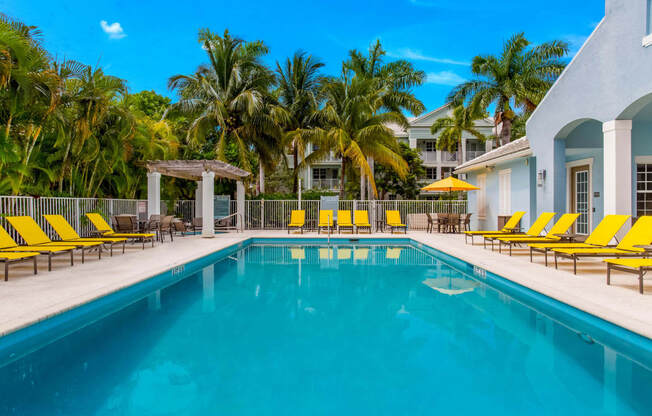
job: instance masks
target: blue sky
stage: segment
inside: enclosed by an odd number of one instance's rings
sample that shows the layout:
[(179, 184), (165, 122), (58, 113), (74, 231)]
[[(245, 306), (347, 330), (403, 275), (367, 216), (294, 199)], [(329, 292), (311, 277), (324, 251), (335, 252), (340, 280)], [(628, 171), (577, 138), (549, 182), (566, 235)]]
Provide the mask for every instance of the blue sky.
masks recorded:
[(191, 73), (205, 58), (197, 42), (197, 29), (205, 27), (220, 33), (226, 28), (245, 40), (262, 39), (272, 49), (266, 61), (271, 65), (302, 49), (326, 62), (325, 73), (337, 74), (350, 49), (366, 49), (377, 37), (391, 56), (409, 59), (428, 74), (428, 83), (414, 91), (430, 110), (442, 105), (452, 86), (471, 77), (468, 64), (474, 55), (498, 52), (504, 39), (521, 30), (533, 43), (562, 38), (569, 41), (574, 53), (604, 15), (604, 0), (551, 0), (541, 1), (505, 0), (499, 2), (486, 0), (406, 0), (295, 2), (274, 2), (250, 1), (247, 8), (240, 1), (170, 0), (149, 1), (125, 0), (84, 2), (56, 0), (0, 0), (0, 11), (43, 30), (46, 48), (54, 55), (79, 60), (88, 64), (100, 64), (109, 73), (128, 80), (132, 92), (149, 89), (174, 97), (167, 89), (167, 80), (172, 74)]

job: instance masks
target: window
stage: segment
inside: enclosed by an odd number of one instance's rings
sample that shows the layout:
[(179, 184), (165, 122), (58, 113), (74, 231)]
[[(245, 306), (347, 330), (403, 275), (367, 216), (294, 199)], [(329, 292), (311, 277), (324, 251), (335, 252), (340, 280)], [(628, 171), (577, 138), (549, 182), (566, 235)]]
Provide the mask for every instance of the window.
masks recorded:
[(499, 215), (510, 215), (511, 211), (511, 169), (500, 170), (498, 175), (499, 185)]
[(435, 167), (426, 167), (426, 179), (435, 180), (437, 179), (437, 168)]
[(652, 215), (652, 163), (638, 163), (637, 165), (636, 195), (636, 216), (639, 217), (645, 215)]
[(430, 140), (424, 142), (423, 146), (426, 152), (435, 152), (436, 150), (436, 141)]
[(313, 168), (313, 180), (317, 180), (326, 179), (327, 171), (327, 169), (325, 168)]
[(480, 174), (477, 178), (477, 187), (480, 188), (476, 193), (477, 197), (477, 214), (479, 218), (486, 218), (486, 174)]
[(442, 167), (442, 178), (446, 178), (452, 176), (454, 168), (452, 167)]

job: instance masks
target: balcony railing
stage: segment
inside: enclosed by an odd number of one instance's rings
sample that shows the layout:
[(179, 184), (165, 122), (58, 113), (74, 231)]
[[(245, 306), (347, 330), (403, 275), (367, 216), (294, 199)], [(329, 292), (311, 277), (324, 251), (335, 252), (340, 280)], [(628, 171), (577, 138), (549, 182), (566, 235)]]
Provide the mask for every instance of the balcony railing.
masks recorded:
[(314, 179), (313, 177), (312, 184), (312, 189), (325, 190), (338, 190), (340, 186), (340, 179), (336, 178), (322, 179)]
[(458, 160), (457, 156), (457, 152), (454, 153), (446, 151), (443, 151), (441, 152), (442, 162), (454, 162)]
[(468, 161), (476, 158), (486, 153), (484, 150), (477, 150), (473, 151), (467, 150), (466, 153), (466, 161)]
[(433, 163), (437, 162), (437, 152), (435, 151), (429, 151), (421, 150), (421, 158), (424, 163)]

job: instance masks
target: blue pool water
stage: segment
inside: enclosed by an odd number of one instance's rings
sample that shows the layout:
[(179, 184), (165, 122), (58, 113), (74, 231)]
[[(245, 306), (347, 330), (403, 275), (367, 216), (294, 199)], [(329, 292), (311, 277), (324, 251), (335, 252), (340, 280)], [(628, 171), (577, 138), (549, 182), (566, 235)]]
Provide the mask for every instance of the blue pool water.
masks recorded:
[[(559, 320), (560, 310), (539, 305), (543, 311), (526, 306), (507, 289), (499, 292), (486, 274), (447, 256), (412, 245), (391, 246), (338, 241), (333, 247), (315, 245), (295, 246), (254, 242), (173, 271), (144, 284), (0, 340), (0, 415), (446, 415), (651, 414), (652, 405), (652, 377), (647, 340), (628, 334), (643, 349), (623, 346), (600, 324), (589, 335), (568, 325), (589, 325), (569, 312), (567, 322)], [(79, 325), (95, 315), (94, 321), (80, 329)], [(605, 345), (593, 339), (605, 338)], [(57, 336), (57, 341), (42, 345)]]

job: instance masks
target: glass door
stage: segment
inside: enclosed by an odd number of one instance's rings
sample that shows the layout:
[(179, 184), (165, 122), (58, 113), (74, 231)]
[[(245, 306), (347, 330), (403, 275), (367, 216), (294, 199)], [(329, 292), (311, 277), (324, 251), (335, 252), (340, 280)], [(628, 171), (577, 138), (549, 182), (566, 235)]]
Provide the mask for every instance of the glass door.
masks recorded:
[(588, 234), (590, 229), (589, 214), (590, 209), (589, 178), (589, 165), (573, 167), (571, 170), (572, 186), (572, 205), (571, 203), (572, 212), (581, 214), (580, 215), (575, 223), (575, 232), (579, 234)]

